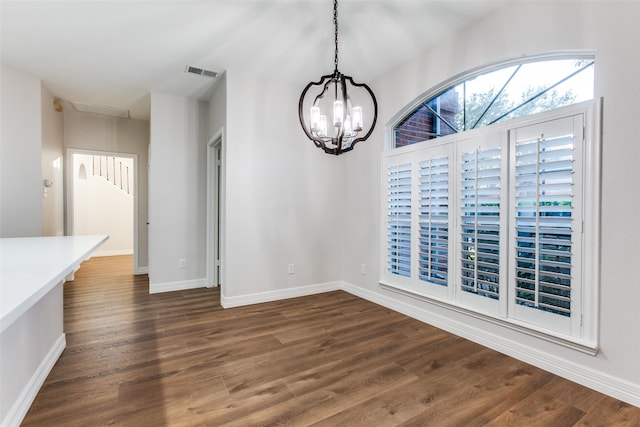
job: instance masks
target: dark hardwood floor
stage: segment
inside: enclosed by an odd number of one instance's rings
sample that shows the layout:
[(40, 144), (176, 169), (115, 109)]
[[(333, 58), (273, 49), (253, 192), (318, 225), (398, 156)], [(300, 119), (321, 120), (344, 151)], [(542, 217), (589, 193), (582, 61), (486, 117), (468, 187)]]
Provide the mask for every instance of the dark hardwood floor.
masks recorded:
[(219, 290), (203, 289), (149, 295), (147, 276), (133, 276), (131, 257), (93, 258), (82, 265), (74, 282), (65, 284), (64, 301), (67, 348), (51, 372), (24, 421), (24, 425), (65, 426), (123, 425), (128, 426), (251, 426), (255, 425), (394, 426), (466, 426), (483, 425), (506, 426), (640, 426), (640, 408), (634, 407), (521, 362), (341, 291), (226, 310), (219, 306)]

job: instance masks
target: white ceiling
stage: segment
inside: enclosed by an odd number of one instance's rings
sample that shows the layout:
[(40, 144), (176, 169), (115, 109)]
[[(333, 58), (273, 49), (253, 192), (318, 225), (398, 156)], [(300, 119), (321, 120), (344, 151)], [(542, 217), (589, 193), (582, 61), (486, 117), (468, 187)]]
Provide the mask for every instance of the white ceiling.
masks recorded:
[[(290, 80), (301, 86), (333, 71), (333, 17), (331, 0), (220, 0), (198, 1), (187, 0), (89, 1), (14, 1), (0, 0), (0, 55), (4, 64), (42, 80), (55, 96), (64, 100), (130, 109), (132, 118), (149, 118), (149, 92), (162, 92), (176, 95), (201, 98), (211, 89), (212, 80), (205, 77), (184, 73), (185, 66), (191, 65), (220, 72), (230, 69), (246, 69)], [(368, 82), (434, 44), (451, 33), (490, 12), (507, 0), (340, 0), (339, 5), (339, 23), (340, 71), (362, 82)]]

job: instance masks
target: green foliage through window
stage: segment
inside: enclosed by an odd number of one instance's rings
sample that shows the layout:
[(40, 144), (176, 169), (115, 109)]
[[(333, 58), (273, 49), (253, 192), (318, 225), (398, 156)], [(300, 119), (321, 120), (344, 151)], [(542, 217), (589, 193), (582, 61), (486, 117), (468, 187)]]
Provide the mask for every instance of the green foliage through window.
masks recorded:
[(517, 64), (474, 75), (443, 90), (422, 102), (394, 128), (394, 147), (400, 147), (431, 139), (490, 125), (507, 120), (526, 116), (593, 99), (594, 61), (591, 57), (574, 59), (551, 59)]

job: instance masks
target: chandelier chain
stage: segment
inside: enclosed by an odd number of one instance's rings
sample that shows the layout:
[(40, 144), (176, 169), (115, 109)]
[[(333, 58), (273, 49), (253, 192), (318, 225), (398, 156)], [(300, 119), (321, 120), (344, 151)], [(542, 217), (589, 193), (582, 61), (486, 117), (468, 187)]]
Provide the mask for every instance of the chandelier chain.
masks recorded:
[(338, 44), (338, 19), (337, 0), (334, 0), (333, 4), (334, 8), (334, 13), (333, 17), (335, 32), (334, 31), (335, 39), (335, 54), (334, 59), (335, 69), (334, 71), (337, 75), (338, 71), (338, 51), (339, 53)]

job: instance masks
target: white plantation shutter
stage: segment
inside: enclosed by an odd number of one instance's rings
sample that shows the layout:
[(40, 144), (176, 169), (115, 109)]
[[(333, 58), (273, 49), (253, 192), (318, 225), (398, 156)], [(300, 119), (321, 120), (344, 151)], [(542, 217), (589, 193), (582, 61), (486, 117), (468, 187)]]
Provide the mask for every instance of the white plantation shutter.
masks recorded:
[(593, 351), (597, 330), (597, 315), (599, 172), (599, 145), (594, 128), (587, 128), (586, 123), (596, 122), (595, 109), (576, 108), (568, 112), (549, 114), (492, 130), (439, 138), (438, 143), (427, 141), (386, 154), (384, 158), (384, 207), (385, 212), (382, 285), (464, 312), (473, 312), (514, 328), (559, 339)]
[(418, 255), (419, 259), (418, 273), (420, 281), (426, 281), (442, 286), (448, 286), (449, 256), (449, 159), (446, 155), (441, 157), (431, 157), (419, 163), (420, 185), (419, 239)]
[(516, 150), (516, 280), (517, 295), (516, 300), (518, 304), (533, 306), (566, 316), (570, 315), (572, 224), (572, 163), (573, 135), (565, 135), (548, 140), (543, 137), (517, 143)]
[(411, 229), (412, 190), (411, 185), (411, 162), (407, 163), (394, 165), (387, 167), (386, 187), (387, 193), (387, 219), (386, 223), (387, 239), (386, 243), (387, 247), (387, 270), (390, 274), (405, 277), (411, 277)]
[[(574, 293), (574, 283), (579, 283), (580, 275), (579, 260), (582, 217), (580, 187), (576, 187), (576, 179), (581, 180), (582, 119), (578, 116), (553, 121), (516, 130), (512, 139), (514, 169), (512, 210), (513, 214), (513, 283), (514, 293), (512, 300), (514, 317), (565, 332), (570, 332), (572, 312), (580, 312), (579, 300)], [(556, 319), (563, 316), (566, 321)]]
[(505, 231), (503, 223), (506, 211), (506, 190), (503, 177), (506, 169), (506, 156), (498, 135), (461, 142), (458, 156), (459, 168), (459, 236), (458, 249), (460, 271), (458, 301), (496, 313), (500, 309), (501, 289), (501, 272), (504, 268), (502, 260), (506, 251), (503, 247)]

